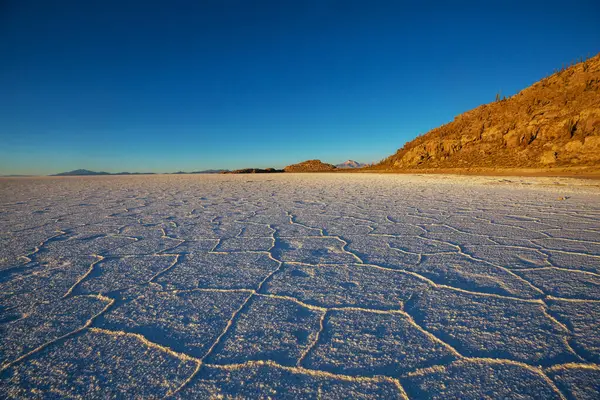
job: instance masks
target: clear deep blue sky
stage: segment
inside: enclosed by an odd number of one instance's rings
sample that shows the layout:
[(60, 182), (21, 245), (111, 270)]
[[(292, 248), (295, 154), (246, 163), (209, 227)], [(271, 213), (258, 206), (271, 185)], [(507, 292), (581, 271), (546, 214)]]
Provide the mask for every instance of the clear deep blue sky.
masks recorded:
[(251, 167), (277, 167), (311, 158), (337, 163), (350, 159), (371, 163), (388, 155), (416, 136), (453, 119), (457, 114), (493, 100), (498, 91), (510, 96), (578, 57), (600, 52), (600, 1), (579, 1), (415, 2), (389, 1), (259, 1), (65, 1), (0, 1), (0, 174), (47, 174), (79, 168), (110, 171), (167, 171)]

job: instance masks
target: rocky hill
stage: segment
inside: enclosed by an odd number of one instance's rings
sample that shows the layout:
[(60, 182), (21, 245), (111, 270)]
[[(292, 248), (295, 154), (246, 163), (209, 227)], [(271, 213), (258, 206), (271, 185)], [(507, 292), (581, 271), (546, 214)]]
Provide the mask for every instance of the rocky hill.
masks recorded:
[(356, 161), (352, 160), (348, 160), (344, 162), (336, 165), (336, 168), (341, 169), (351, 169), (362, 168), (368, 165), (366, 164), (360, 163)]
[(497, 168), (600, 167), (600, 55), (574, 65), (547, 77), (507, 99), (498, 99), (492, 103), (486, 104), (457, 116), (454, 121), (435, 129), (407, 143), (393, 155), (382, 161), (376, 168), (384, 169)]
[(332, 171), (336, 169), (335, 165), (324, 163), (319, 160), (308, 160), (303, 162), (287, 166), (284, 169), (285, 172), (319, 172)]

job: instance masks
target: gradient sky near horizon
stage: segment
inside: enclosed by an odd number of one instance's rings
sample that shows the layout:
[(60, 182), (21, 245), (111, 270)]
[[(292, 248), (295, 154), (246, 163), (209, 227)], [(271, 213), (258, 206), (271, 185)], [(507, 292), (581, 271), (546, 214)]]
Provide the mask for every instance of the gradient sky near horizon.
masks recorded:
[(80, 168), (107, 171), (156, 172), (189, 171), (215, 168), (278, 167), (316, 157), (335, 164), (350, 159), (369, 163), (384, 158), (416, 136), (453, 119), (455, 115), (494, 100), (497, 91), (509, 96), (578, 58), (600, 53), (600, 4), (597, 0), (581, 1), (355, 1), (215, 0), (193, 1), (51, 1), (0, 1), (0, 174), (49, 174)]

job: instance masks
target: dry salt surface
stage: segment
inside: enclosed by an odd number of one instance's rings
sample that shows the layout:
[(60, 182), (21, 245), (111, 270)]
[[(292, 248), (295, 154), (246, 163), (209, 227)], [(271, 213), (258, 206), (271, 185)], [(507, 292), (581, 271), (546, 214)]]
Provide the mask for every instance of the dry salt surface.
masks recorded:
[(353, 174), (278, 174), (270, 175), (138, 176), (1, 179), (0, 187), (0, 398), (214, 398), (487, 398), (600, 399), (600, 190), (598, 182), (572, 179)]

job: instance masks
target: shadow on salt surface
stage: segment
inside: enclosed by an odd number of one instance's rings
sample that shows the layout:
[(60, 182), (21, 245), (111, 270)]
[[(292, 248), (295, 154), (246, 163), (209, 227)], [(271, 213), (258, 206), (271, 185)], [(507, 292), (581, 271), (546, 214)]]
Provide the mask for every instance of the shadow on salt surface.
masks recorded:
[(9, 281), (15, 277), (27, 272), (32, 269), (35, 269), (36, 267), (40, 267), (40, 264), (36, 262), (28, 262), (21, 264), (12, 264), (4, 269), (0, 271), (0, 283), (4, 282)]
[(6, 310), (4, 307), (0, 306), (0, 324), (3, 324), (15, 321), (25, 316), (26, 315), (17, 310)]

